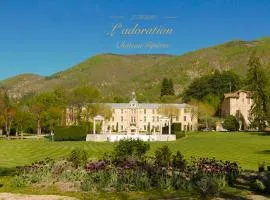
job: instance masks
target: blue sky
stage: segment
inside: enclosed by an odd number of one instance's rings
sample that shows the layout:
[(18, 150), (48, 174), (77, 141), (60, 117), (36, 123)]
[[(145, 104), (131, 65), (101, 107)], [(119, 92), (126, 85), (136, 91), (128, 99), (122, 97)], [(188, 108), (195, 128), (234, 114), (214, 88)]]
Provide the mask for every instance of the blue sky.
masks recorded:
[[(270, 35), (270, 2), (266, 0), (255, 1), (243, 0), (162, 0), (125, 0), (102, 0), (26, 0), (22, 1), (14, 0), (0, 0), (0, 80), (21, 73), (34, 73), (42, 75), (49, 75), (72, 66), (87, 58), (100, 53), (117, 53), (121, 54), (144, 53), (162, 53), (179, 55), (193, 50), (218, 44), (235, 39), (252, 40)], [(156, 26), (173, 29), (173, 33), (169, 35), (135, 35), (129, 36), (118, 34), (111, 36), (106, 35), (116, 23), (121, 23), (123, 27), (132, 27), (136, 24), (143, 28), (152, 28)], [(168, 44), (168, 48), (159, 48), (155, 49), (143, 48), (139, 49), (133, 48), (118, 48), (117, 44), (124, 41), (137, 44), (143, 44), (151, 42), (156, 43)], [(155, 16), (153, 20), (131, 20), (131, 18), (138, 15)]]

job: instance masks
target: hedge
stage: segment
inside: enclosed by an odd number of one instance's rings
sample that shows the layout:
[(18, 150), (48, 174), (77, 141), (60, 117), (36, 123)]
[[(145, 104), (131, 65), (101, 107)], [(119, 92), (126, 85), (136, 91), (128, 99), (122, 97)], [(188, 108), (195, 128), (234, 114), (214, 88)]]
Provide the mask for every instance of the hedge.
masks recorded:
[(59, 126), (55, 127), (55, 131), (54, 138), (55, 141), (84, 141), (86, 140), (87, 132), (87, 126), (79, 125), (81, 126)]
[[(177, 134), (175, 133), (181, 132), (181, 123), (173, 123), (171, 126), (171, 133), (173, 134)], [(164, 134), (168, 134), (169, 132), (169, 127), (167, 126), (162, 128), (162, 133)]]

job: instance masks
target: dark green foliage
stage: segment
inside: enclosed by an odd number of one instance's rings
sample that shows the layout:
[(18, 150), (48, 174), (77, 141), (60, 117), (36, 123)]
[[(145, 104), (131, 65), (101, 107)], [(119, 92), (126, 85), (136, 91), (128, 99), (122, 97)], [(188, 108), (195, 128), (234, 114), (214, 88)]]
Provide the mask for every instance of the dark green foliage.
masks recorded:
[(173, 167), (182, 171), (184, 171), (186, 168), (186, 161), (180, 151), (177, 151), (175, 155), (172, 156), (172, 165)]
[(218, 72), (220, 71), (216, 71), (210, 75), (205, 75), (199, 78), (193, 80), (192, 82), (184, 92), (183, 95), (183, 101), (188, 102), (192, 99), (200, 100), (204, 99), (207, 95), (215, 95), (219, 97), (220, 99), (222, 98), (224, 93), (231, 92), (240, 89), (241, 85), (241, 82), (239, 76), (230, 71)]
[(167, 95), (171, 95), (174, 96), (175, 94), (174, 87), (172, 79), (169, 79), (168, 84), (168, 90), (169, 88), (168, 93)]
[(117, 122), (115, 131), (118, 132), (119, 128), (118, 122)]
[(150, 147), (149, 143), (138, 140), (127, 139), (123, 140), (120, 140), (118, 144), (115, 148), (113, 153), (115, 158), (116, 159), (121, 161), (127, 158), (140, 158), (144, 156), (146, 152), (150, 149)]
[(167, 145), (165, 145), (159, 148), (155, 151), (155, 165), (157, 165), (161, 167), (169, 167), (171, 165), (171, 161), (172, 153)]
[(183, 131), (181, 132), (176, 132), (175, 135), (176, 135), (176, 139), (180, 139), (186, 136), (185, 132)]
[(147, 131), (149, 134), (151, 130), (149, 129), (151, 129), (150, 122), (148, 122), (147, 127)]
[(229, 116), (225, 118), (224, 122), (222, 124), (223, 128), (224, 128), (230, 131), (235, 131), (239, 130), (239, 123), (236, 118), (237, 117), (235, 117), (231, 115), (229, 115)]
[(162, 82), (160, 95), (161, 97), (165, 95), (168, 95), (169, 91), (169, 82), (167, 78), (164, 78)]
[(252, 92), (252, 96), (253, 102), (250, 113), (250, 123), (251, 121), (250, 127), (253, 128), (258, 128), (259, 130), (263, 130), (266, 126), (265, 121), (267, 113), (267, 104), (268, 98), (265, 91), (267, 83), (267, 79), (265, 75), (265, 72), (262, 67), (259, 57), (256, 56), (254, 51), (250, 58), (248, 64), (249, 67), (247, 77), (248, 89)]
[(257, 179), (250, 185), (252, 186), (250, 186), (253, 191), (260, 192), (264, 192), (266, 189), (266, 187), (263, 182), (258, 179)]
[(76, 166), (76, 168), (80, 166), (83, 167), (85, 166), (88, 158), (88, 154), (87, 153), (84, 149), (76, 148), (74, 149), (73, 149), (70, 153), (67, 158), (68, 161), (72, 163), (75, 168)]
[(171, 127), (171, 130), (173, 134), (175, 134), (182, 131), (182, 124), (180, 123), (173, 123)]
[(184, 90), (183, 95), (183, 101), (187, 103), (191, 101), (192, 100), (197, 100), (202, 101), (209, 104), (216, 109), (216, 115), (220, 115), (220, 106), (223, 99), (224, 92), (225, 93), (232, 92), (237, 90), (241, 88), (242, 84), (240, 79), (239, 76), (234, 73), (230, 71), (226, 71), (222, 72), (218, 71), (215, 71), (215, 72), (209, 75), (205, 75), (198, 78), (194, 79), (188, 87)]
[(55, 129), (54, 140), (57, 141), (84, 141), (86, 140), (87, 132), (87, 126), (82, 126), (83, 125), (79, 126), (56, 126)]
[(164, 78), (162, 82), (160, 93), (160, 97), (162, 97), (168, 95), (173, 96), (175, 95), (174, 86), (172, 80), (173, 79), (170, 79)]

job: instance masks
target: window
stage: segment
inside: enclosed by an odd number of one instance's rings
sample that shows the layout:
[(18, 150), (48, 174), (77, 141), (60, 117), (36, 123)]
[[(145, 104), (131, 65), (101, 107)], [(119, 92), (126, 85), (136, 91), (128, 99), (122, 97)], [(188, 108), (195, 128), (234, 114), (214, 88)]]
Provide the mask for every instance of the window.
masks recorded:
[(112, 118), (112, 121), (114, 121), (114, 115)]
[(144, 109), (144, 114), (146, 114), (146, 109)]
[(184, 121), (187, 121), (187, 117), (185, 115), (184, 117)]
[(123, 109), (121, 109), (121, 114), (123, 114)]
[(123, 123), (123, 116), (121, 116), (121, 120)]
[(176, 121), (179, 121), (179, 117), (177, 115), (176, 117)]
[(112, 125), (112, 131), (114, 131), (114, 125)]
[(157, 116), (157, 122), (159, 122), (159, 116)]
[(144, 116), (144, 122), (146, 122), (146, 116)]
[(153, 123), (155, 121), (155, 117), (153, 115), (152, 119)]
[(155, 114), (155, 109), (153, 109), (152, 112), (152, 114)]
[(123, 132), (123, 125), (121, 125), (121, 129)]
[(185, 124), (184, 126), (184, 130), (186, 131), (187, 130), (187, 126)]
[(145, 124), (144, 127), (145, 132), (147, 128)]
[(250, 104), (250, 98), (247, 98), (247, 104)]

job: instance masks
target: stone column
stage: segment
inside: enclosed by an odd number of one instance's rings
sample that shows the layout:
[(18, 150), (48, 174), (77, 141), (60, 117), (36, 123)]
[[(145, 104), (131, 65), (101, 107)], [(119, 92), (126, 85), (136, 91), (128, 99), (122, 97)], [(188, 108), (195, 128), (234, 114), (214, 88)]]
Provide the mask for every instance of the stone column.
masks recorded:
[(96, 123), (94, 118), (93, 130), (93, 134), (97, 133), (96, 132)]
[(171, 135), (171, 122), (170, 118), (168, 123), (169, 127), (169, 135)]

